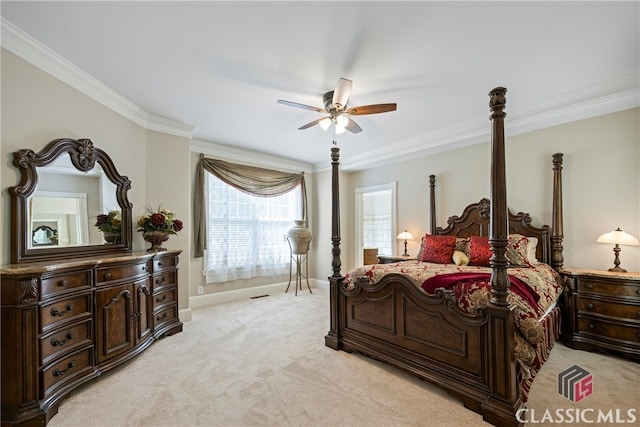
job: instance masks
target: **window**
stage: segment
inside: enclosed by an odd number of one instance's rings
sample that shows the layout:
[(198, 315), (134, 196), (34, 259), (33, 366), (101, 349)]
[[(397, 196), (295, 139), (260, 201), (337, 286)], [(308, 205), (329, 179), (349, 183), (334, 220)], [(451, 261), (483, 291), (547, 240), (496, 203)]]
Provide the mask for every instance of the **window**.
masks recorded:
[(293, 224), (293, 219), (301, 219), (301, 196), (300, 185), (291, 191), (280, 196), (270, 197), (256, 197), (238, 190), (210, 174), (207, 174), (207, 237), (208, 248), (205, 255), (207, 283), (222, 282), (256, 277), (286, 274), (289, 270), (290, 250), (285, 238), (286, 232)]
[(395, 194), (396, 182), (387, 184), (356, 189), (356, 240), (362, 244), (356, 248), (356, 263), (360, 266), (363, 262), (363, 248), (377, 248), (380, 255), (393, 255), (395, 251), (396, 221), (396, 211)]

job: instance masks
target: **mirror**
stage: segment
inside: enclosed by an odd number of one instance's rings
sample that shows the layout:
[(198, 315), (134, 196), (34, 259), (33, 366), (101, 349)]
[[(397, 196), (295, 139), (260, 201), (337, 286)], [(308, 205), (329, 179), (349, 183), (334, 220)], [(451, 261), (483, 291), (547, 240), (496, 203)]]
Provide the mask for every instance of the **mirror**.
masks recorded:
[(76, 140), (64, 138), (52, 141), (39, 153), (29, 150), (21, 150), (14, 153), (14, 165), (21, 170), (21, 182), (19, 186), (8, 188), (12, 198), (12, 259), (14, 263), (126, 252), (131, 252), (132, 235), (131, 205), (127, 199), (127, 192), (130, 188), (130, 180), (118, 173), (109, 156), (103, 151), (95, 147), (89, 139)]

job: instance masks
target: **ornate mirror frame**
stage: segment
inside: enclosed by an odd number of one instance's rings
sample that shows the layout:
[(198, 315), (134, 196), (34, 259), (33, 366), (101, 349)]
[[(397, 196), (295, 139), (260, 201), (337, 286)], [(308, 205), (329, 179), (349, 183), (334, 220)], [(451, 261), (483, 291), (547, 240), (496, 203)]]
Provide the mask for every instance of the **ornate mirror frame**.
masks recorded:
[[(20, 150), (13, 153), (13, 163), (21, 172), (20, 184), (14, 187), (10, 187), (12, 232), (11, 237), (11, 253), (12, 263), (52, 260), (85, 256), (126, 253), (130, 253), (132, 249), (132, 204), (128, 201), (127, 193), (131, 186), (131, 181), (125, 176), (119, 174), (110, 157), (102, 150), (94, 147), (91, 139), (84, 139), (76, 140), (68, 138), (52, 140), (43, 150), (37, 153), (29, 149)], [(108, 179), (116, 185), (116, 199), (122, 211), (121, 243), (117, 244), (110, 244), (41, 248), (30, 248), (28, 243), (33, 237), (29, 235), (28, 214), (29, 197), (34, 193), (38, 183), (38, 175), (37, 168), (49, 165), (65, 154), (69, 154), (73, 166), (80, 171), (87, 172), (93, 169), (97, 163), (101, 166)]]

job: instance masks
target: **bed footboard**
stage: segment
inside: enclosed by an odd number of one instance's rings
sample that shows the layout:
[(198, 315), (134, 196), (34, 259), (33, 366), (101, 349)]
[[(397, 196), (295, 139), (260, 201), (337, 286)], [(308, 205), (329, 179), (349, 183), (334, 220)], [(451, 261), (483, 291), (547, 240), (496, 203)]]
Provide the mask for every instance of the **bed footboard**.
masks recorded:
[(481, 414), (486, 421), (496, 425), (519, 425), (515, 416), (516, 411), (524, 405), (518, 397), (515, 361), (513, 353), (515, 328), (511, 308), (490, 306), (470, 315), (459, 310), (452, 292), (440, 289), (433, 295), (426, 294), (403, 274), (389, 274), (373, 285), (357, 282), (347, 290), (342, 283), (334, 283), (337, 297), (332, 299), (341, 309), (330, 311), (337, 314), (335, 336), (328, 335), (326, 343), (332, 348), (359, 352), (402, 369), (442, 387), (462, 400), (465, 406)]

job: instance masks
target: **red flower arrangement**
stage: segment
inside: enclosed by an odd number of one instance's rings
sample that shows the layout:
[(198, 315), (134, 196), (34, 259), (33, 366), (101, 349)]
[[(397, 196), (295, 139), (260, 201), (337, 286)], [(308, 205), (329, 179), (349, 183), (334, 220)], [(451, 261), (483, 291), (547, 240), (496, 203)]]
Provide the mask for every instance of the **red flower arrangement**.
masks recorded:
[(181, 231), (183, 227), (183, 222), (175, 217), (175, 214), (168, 210), (159, 208), (156, 212), (149, 211), (139, 217), (137, 225), (137, 231), (142, 232), (144, 235), (152, 231), (158, 231), (173, 234), (177, 234), (177, 232)]
[(96, 220), (95, 226), (103, 233), (120, 235), (121, 231), (121, 222), (122, 220), (120, 211), (112, 210), (105, 214), (101, 214), (97, 215)]

